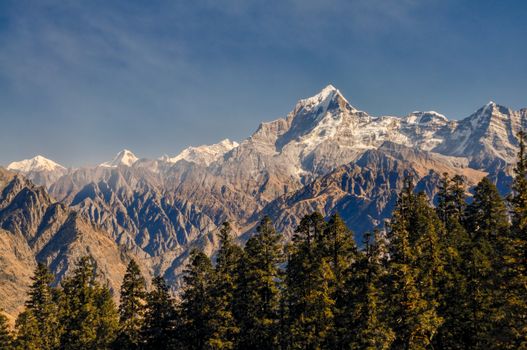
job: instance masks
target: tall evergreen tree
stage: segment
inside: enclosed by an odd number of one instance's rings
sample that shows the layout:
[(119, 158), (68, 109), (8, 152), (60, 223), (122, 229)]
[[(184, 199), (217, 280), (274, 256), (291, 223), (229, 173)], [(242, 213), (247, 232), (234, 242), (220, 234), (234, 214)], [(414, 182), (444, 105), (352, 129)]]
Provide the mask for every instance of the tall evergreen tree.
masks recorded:
[(195, 350), (200, 350), (205, 349), (213, 335), (213, 329), (211, 323), (213, 312), (213, 307), (211, 293), (211, 285), (215, 280), (215, 274), (210, 259), (202, 252), (197, 250), (193, 250), (190, 255), (190, 260), (184, 272), (183, 279), (184, 285), (181, 300), (181, 310), (182, 322), (181, 327), (177, 330), (182, 337), (181, 341), (186, 349)]
[(145, 318), (142, 332), (143, 342), (143, 348), (152, 350), (159, 349), (176, 349), (177, 341), (175, 332), (176, 322), (176, 311), (174, 306), (174, 302), (170, 294), (169, 288), (162, 276), (157, 276), (152, 280), (153, 290), (148, 293), (147, 300)]
[(511, 226), (510, 235), (502, 239), (504, 266), (500, 285), (506, 302), (503, 333), (507, 339), (503, 341), (505, 347), (512, 349), (527, 348), (527, 222), (527, 153), (525, 144), (527, 136), (523, 130), (518, 133), (519, 149), (516, 165), (514, 171), (515, 175), (512, 186), (512, 194), (508, 197), (511, 210)]
[(389, 349), (395, 337), (386, 320), (386, 307), (382, 290), (382, 282), (386, 276), (386, 271), (384, 262), (386, 253), (379, 232), (375, 231), (372, 243), (371, 234), (365, 233), (363, 242), (364, 250), (358, 253), (346, 276), (346, 290), (344, 311), (346, 315), (344, 326), (346, 330), (339, 348), (344, 349)]
[(214, 307), (214, 314), (211, 321), (212, 322), (213, 332), (212, 336), (209, 340), (209, 347), (215, 349), (234, 349), (239, 332), (239, 328), (234, 317), (234, 299), (237, 283), (237, 276), (242, 250), (234, 241), (230, 224), (226, 221), (222, 226), (219, 233), (220, 247), (217, 254), (215, 279), (211, 291)]
[[(426, 234), (425, 230), (433, 229), (434, 224), (429, 222), (426, 216), (431, 214), (430, 210), (424, 208), (424, 198), (414, 195), (412, 180), (408, 178), (398, 200), (390, 225), (389, 237), (390, 241), (389, 250), (390, 255), (387, 291), (389, 309), (390, 324), (395, 333), (396, 337), (392, 345), (393, 349), (425, 349), (430, 346), (432, 340), (442, 322), (437, 313), (437, 302), (434, 298), (436, 293), (430, 271), (423, 271), (425, 267), (433, 271), (439, 269), (436, 265), (437, 258), (436, 239), (433, 231), (431, 235)], [(426, 255), (434, 261), (429, 263), (424, 261)]]
[(96, 349), (109, 349), (115, 337), (117, 330), (117, 311), (115, 305), (110, 297), (110, 293), (107, 287), (102, 287), (97, 281), (96, 264), (92, 257), (86, 256), (79, 259), (71, 275), (65, 278), (62, 283), (63, 289), (60, 301), (60, 322), (63, 328), (60, 344), (60, 348), (67, 350)]
[(142, 328), (144, 319), (146, 292), (146, 282), (140, 271), (139, 267), (133, 258), (129, 263), (126, 270), (121, 288), (119, 311), (120, 329), (117, 341), (117, 346), (121, 349), (138, 349), (141, 344), (140, 332)]
[(467, 298), (466, 293), (467, 289), (465, 273), (464, 258), (462, 254), (467, 248), (469, 244), (469, 237), (463, 225), (463, 217), (466, 206), (464, 179), (458, 175), (451, 178), (445, 173), (440, 183), (438, 195), (438, 204), (436, 211), (443, 225), (440, 237), (441, 251), (445, 267), (445, 272), (438, 283), (439, 295), (439, 302), (438, 313), (444, 320), (434, 341), (434, 348), (449, 349), (464, 349), (465, 345), (462, 340), (465, 333), (466, 320), (468, 319)]
[(0, 350), (12, 350), (14, 346), (14, 339), (9, 327), (7, 317), (3, 314), (1, 310), (0, 311)]
[(334, 306), (332, 311), (334, 319), (333, 333), (328, 339), (328, 346), (334, 348), (341, 348), (349, 330), (346, 325), (346, 318), (349, 316), (344, 312), (346, 302), (345, 291), (345, 274), (350, 271), (351, 265), (357, 257), (357, 251), (353, 233), (346, 225), (339, 214), (333, 214), (327, 224), (319, 244), (320, 257), (327, 259), (332, 271), (333, 278), (330, 282), (331, 298), (334, 302)]
[(280, 281), (282, 277), (279, 266), (283, 261), (283, 256), (280, 244), (281, 237), (275, 230), (270, 218), (266, 216), (261, 221), (257, 229), (257, 233), (248, 240), (245, 247), (245, 253), (240, 264), (240, 278), (236, 294), (236, 316), (240, 323), (240, 337), (237, 348), (261, 350), (278, 348), (279, 344), (280, 298)]
[(94, 303), (96, 311), (96, 322), (95, 320), (96, 334), (95, 349), (110, 349), (114, 344), (119, 328), (119, 316), (117, 307), (112, 297), (110, 290), (107, 286), (96, 286)]
[(33, 283), (30, 287), (29, 293), (29, 298), (26, 302), (26, 307), (27, 311), (31, 312), (37, 321), (42, 350), (54, 349), (58, 344), (60, 338), (57, 314), (58, 314), (57, 306), (53, 299), (53, 290), (50, 285), (53, 281), (53, 276), (45, 264), (38, 263), (34, 276), (32, 278)]
[(38, 324), (32, 312), (24, 311), (18, 315), (16, 322), (16, 331), (15, 348), (23, 350), (39, 350), (41, 347), (41, 339), (39, 335)]
[(467, 307), (469, 314), (465, 331), (465, 340), (466, 346), (472, 349), (486, 349), (496, 347), (501, 330), (498, 326), (503, 318), (503, 310), (504, 296), (499, 291), (499, 272), (503, 267), (501, 246), (502, 238), (508, 235), (509, 226), (506, 207), (495, 186), (488, 178), (483, 178), (475, 188), (473, 201), (467, 208), (465, 218), (465, 225), (470, 237), (470, 243), (464, 254), (464, 258), (467, 283)]
[(328, 344), (334, 333), (334, 316), (333, 312), (335, 303), (332, 297), (332, 285), (334, 278), (329, 259), (321, 255), (320, 245), (326, 224), (321, 214), (315, 213), (304, 217), (295, 231), (288, 259), (288, 264), (286, 272), (286, 294), (288, 309), (290, 339), (290, 347), (294, 349), (318, 349)]
[(32, 341), (37, 348), (44, 350), (49, 350), (57, 347), (60, 339), (60, 329), (58, 321), (58, 309), (53, 297), (54, 292), (50, 285), (53, 281), (53, 277), (46, 265), (39, 263), (36, 268), (28, 294), (29, 297), (25, 304), (26, 308), (17, 325), (17, 330), (20, 335), (20, 343), (24, 342), (25, 346), (29, 346), (28, 342)]

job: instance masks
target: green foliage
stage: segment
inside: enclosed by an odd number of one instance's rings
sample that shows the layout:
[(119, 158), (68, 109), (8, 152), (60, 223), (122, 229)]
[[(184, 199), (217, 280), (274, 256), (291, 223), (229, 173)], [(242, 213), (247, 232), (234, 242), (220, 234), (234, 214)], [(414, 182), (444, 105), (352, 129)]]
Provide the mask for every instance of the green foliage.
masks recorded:
[(59, 325), (57, 316), (58, 312), (57, 306), (54, 302), (53, 297), (54, 290), (50, 287), (53, 280), (53, 276), (45, 264), (39, 263), (36, 268), (35, 275), (32, 277), (33, 283), (30, 288), (29, 295), (29, 299), (26, 303), (27, 310), (31, 312), (37, 321), (39, 335), (41, 342), (41, 349), (46, 350), (56, 348), (59, 342)]
[(466, 334), (466, 322), (469, 315), (467, 305), (467, 282), (465, 270), (464, 254), (470, 243), (467, 231), (463, 225), (463, 221), (466, 205), (464, 179), (457, 175), (450, 179), (445, 173), (439, 185), (437, 214), (443, 225), (440, 238), (445, 271), (438, 283), (438, 313), (445, 319), (434, 340), (434, 348), (449, 349), (465, 349), (463, 340)]
[(17, 332), (20, 334), (19, 339), (19, 347), (24, 347), (26, 344), (29, 348), (34, 345), (43, 350), (50, 350), (55, 348), (59, 345), (60, 337), (60, 329), (58, 317), (58, 309), (57, 305), (53, 299), (54, 289), (50, 286), (53, 281), (53, 277), (46, 265), (39, 263), (32, 278), (32, 283), (29, 290), (29, 298), (25, 303), (26, 309), (17, 323)]
[(177, 344), (175, 331), (176, 327), (176, 311), (174, 306), (174, 302), (170, 294), (169, 288), (163, 277), (157, 276), (152, 280), (153, 290), (148, 293), (145, 316), (142, 332), (143, 344), (143, 349), (175, 349)]
[(466, 333), (466, 345), (473, 349), (487, 349), (496, 345), (500, 330), (498, 326), (504, 316), (502, 312), (504, 296), (500, 291), (500, 271), (503, 266), (501, 246), (502, 238), (508, 235), (509, 226), (506, 207), (495, 186), (488, 178), (484, 178), (475, 188), (473, 202), (467, 207), (465, 220), (465, 224), (470, 236), (470, 243), (464, 253), (464, 270), (466, 277), (468, 319), (465, 327)]
[(437, 296), (434, 273), (442, 271), (439, 253), (437, 233), (437, 219), (423, 196), (414, 194), (411, 179), (407, 179), (393, 215), (389, 235), (390, 243), (389, 247), (390, 257), (388, 267), (387, 290), (390, 324), (395, 334), (393, 349), (425, 349), (430, 347), (432, 340), (443, 320), (437, 313)]
[(3, 315), (2, 311), (0, 309), (0, 350), (10, 350), (14, 348), (14, 338), (9, 327), (7, 317)]
[(346, 276), (357, 257), (357, 250), (353, 235), (342, 219), (339, 214), (334, 214), (330, 219), (318, 244), (319, 258), (325, 259), (329, 264), (331, 271), (332, 278), (328, 281), (330, 290), (330, 295), (333, 305), (332, 310), (333, 318), (332, 333), (327, 340), (327, 345), (333, 348), (342, 348), (345, 337), (349, 331), (346, 326), (346, 321), (348, 317), (345, 310), (346, 301), (345, 288)]
[(143, 324), (145, 308), (146, 288), (146, 282), (140, 271), (139, 267), (133, 259), (128, 264), (121, 288), (119, 311), (119, 320), (120, 330), (117, 339), (117, 347), (120, 349), (139, 349), (141, 340), (140, 334)]
[(39, 332), (38, 323), (32, 312), (26, 310), (20, 314), (17, 318), (16, 323), (16, 329), (17, 331), (15, 344), (15, 348), (18, 349), (36, 350), (42, 348), (42, 341)]
[(238, 344), (239, 348), (254, 349), (277, 349), (279, 344), (280, 318), (280, 285), (281, 273), (279, 266), (283, 261), (283, 256), (280, 244), (281, 236), (277, 234), (269, 217), (265, 217), (257, 228), (257, 233), (247, 241), (244, 254), (241, 261), (239, 282), (236, 293), (237, 298), (235, 302), (236, 315), (240, 325), (240, 338)]
[(96, 265), (91, 257), (82, 257), (78, 262), (72, 274), (65, 279), (62, 284), (63, 290), (59, 304), (61, 310), (60, 317), (60, 323), (63, 328), (60, 349), (76, 350), (85, 349), (109, 349), (114, 339), (117, 329), (117, 310), (111, 298), (108, 288), (100, 285), (97, 280)]
[(193, 250), (190, 256), (190, 260), (184, 273), (183, 280), (184, 284), (181, 303), (182, 324), (179, 331), (182, 337), (182, 342), (186, 349), (196, 350), (205, 349), (206, 346), (213, 333), (212, 322), (213, 309), (211, 293), (212, 281), (215, 280), (214, 271), (210, 259), (202, 252), (197, 250)]
[(334, 325), (334, 310), (335, 302), (332, 296), (333, 292), (332, 287), (335, 277), (329, 260), (324, 254), (324, 250), (321, 244), (326, 227), (323, 217), (318, 213), (314, 213), (303, 218), (297, 228), (293, 237), (293, 243), (290, 247), (286, 275), (286, 294), (288, 311), (290, 342), (292, 349), (318, 349), (329, 343), (335, 332)]
[(389, 349), (396, 336), (388, 325), (386, 317), (386, 310), (387, 306), (384, 302), (384, 296), (382, 290), (382, 284), (387, 272), (385, 266), (385, 252), (384, 241), (377, 230), (371, 242), (371, 234), (364, 234), (364, 250), (358, 254), (346, 276), (345, 300), (344, 311), (343, 338), (340, 344), (340, 348), (359, 349)]
[(224, 222), (219, 232), (220, 246), (217, 256), (214, 278), (211, 290), (212, 303), (211, 308), (213, 314), (211, 319), (212, 335), (208, 342), (208, 346), (212, 349), (234, 349), (239, 332), (239, 327), (234, 317), (234, 300), (237, 283), (237, 273), (239, 269), (239, 264), (242, 254), (242, 249), (233, 241), (232, 232), (229, 222)]
[(525, 141), (527, 136), (522, 130), (518, 136), (520, 143), (517, 163), (514, 170), (515, 176), (512, 186), (512, 192), (509, 199), (512, 226), (508, 236), (501, 237), (502, 245), (503, 267), (501, 272), (502, 278), (502, 294), (505, 301), (503, 322), (503, 328), (507, 331), (503, 337), (503, 347), (511, 349), (527, 349), (527, 223), (527, 155)]

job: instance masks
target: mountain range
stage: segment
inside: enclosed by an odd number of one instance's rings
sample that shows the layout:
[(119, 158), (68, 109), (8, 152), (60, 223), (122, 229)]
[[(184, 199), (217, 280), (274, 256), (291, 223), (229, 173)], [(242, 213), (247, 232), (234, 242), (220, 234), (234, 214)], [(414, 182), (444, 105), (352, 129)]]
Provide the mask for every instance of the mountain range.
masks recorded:
[(392, 210), (405, 177), (412, 176), (418, 190), (424, 190), (433, 201), (438, 181), (444, 172), (464, 176), (469, 188), (485, 176), (489, 176), (503, 193), (507, 193), (518, 145), (517, 132), (527, 127), (527, 108), (518, 111), (490, 102), (462, 120), (451, 120), (435, 111), (413, 112), (405, 116), (373, 116), (352, 106), (336, 88), (330, 85), (312, 97), (299, 100), (289, 114), (273, 121), (261, 123), (253, 134), (239, 143), (227, 140), (209, 146), (189, 147), (176, 156), (162, 156), (157, 159), (138, 158), (130, 150), (123, 150), (112, 160), (93, 167), (68, 168), (41, 156), (12, 163), (0, 171), (0, 307), (14, 316), (24, 302), (23, 295), (36, 262), (41, 261), (48, 264), (57, 277), (55, 283), (59, 283), (78, 257), (85, 254), (93, 255), (104, 279), (116, 293), (127, 261), (131, 258), (138, 260), (147, 276), (162, 275), (176, 288), (190, 248), (199, 247), (211, 255), (218, 244), (214, 234), (221, 222), (230, 221), (242, 242), (252, 233), (257, 222), (265, 215), (269, 215), (287, 239), (302, 216), (316, 210), (327, 216), (338, 211), (359, 239), (364, 232), (383, 225)]

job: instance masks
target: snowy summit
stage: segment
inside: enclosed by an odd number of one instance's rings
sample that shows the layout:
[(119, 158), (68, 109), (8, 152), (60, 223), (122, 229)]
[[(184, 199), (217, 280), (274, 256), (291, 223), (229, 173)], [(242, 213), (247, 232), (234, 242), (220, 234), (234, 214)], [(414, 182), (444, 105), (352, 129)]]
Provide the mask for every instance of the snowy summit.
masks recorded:
[(7, 169), (24, 173), (48, 171), (65, 170), (66, 168), (59, 164), (55, 162), (40, 155), (38, 155), (30, 159), (27, 159), (10, 163), (7, 167)]
[(128, 167), (133, 165), (139, 158), (135, 156), (132, 152), (126, 149), (124, 149), (116, 155), (116, 157), (111, 161), (100, 164), (99, 166), (104, 167), (117, 167), (121, 165), (128, 166)]
[(169, 163), (176, 163), (182, 160), (207, 166), (231, 150), (237, 147), (238, 143), (228, 139), (224, 139), (218, 143), (211, 145), (203, 145), (195, 147), (189, 147), (185, 149), (180, 153), (173, 157), (165, 156), (159, 159)]

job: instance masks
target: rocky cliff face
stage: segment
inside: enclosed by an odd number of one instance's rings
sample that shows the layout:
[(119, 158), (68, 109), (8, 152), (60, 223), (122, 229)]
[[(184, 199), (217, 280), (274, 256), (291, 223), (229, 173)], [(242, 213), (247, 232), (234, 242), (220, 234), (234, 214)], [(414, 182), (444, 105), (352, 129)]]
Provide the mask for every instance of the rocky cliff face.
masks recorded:
[(61, 203), (54, 202), (45, 189), (32, 183), (20, 175), (15, 175), (2, 170), (0, 174), (1, 180), (0, 194), (0, 308), (11, 314), (16, 314), (23, 304), (30, 280), (37, 261), (48, 264), (56, 277), (55, 283), (58, 284), (63, 277), (80, 257), (89, 254), (95, 258), (100, 269), (101, 278), (108, 283), (114, 291), (118, 291), (129, 254), (119, 247), (107, 232), (87, 221), (80, 214)]
[[(283, 118), (261, 124), (252, 135), (238, 144), (227, 140), (208, 146), (190, 147), (174, 157), (162, 157), (156, 160), (140, 159), (128, 150), (121, 151), (113, 160), (91, 168), (67, 169), (49, 160), (39, 159), (12, 163), (13, 172), (0, 171), (0, 264), (14, 268), (5, 270), (0, 295), (7, 309), (15, 313), (23, 298), (16, 303), (12, 290), (23, 291), (36, 260), (48, 263), (57, 275), (57, 284), (76, 258), (89, 253), (96, 258), (104, 277), (116, 291), (127, 259), (132, 256), (138, 259), (148, 274), (163, 274), (175, 286), (190, 248), (198, 246), (212, 254), (217, 243), (214, 234), (223, 220), (231, 221), (242, 239), (251, 234), (254, 226), (263, 215), (270, 215), (287, 237), (303, 215), (317, 209), (326, 216), (338, 211), (357, 235), (382, 224), (390, 214), (405, 177), (412, 176), (419, 190), (424, 190), (433, 198), (437, 182), (442, 173), (461, 174), (470, 186), (488, 175), (506, 192), (518, 143), (516, 133), (527, 126), (527, 110), (514, 111), (490, 102), (462, 121), (451, 121), (437, 112), (413, 112), (403, 117), (386, 116), (374, 117), (352, 106), (331, 84), (315, 96), (298, 101), (292, 111)], [(28, 178), (46, 186), (34, 186)], [(21, 271), (15, 278), (14, 270)]]

